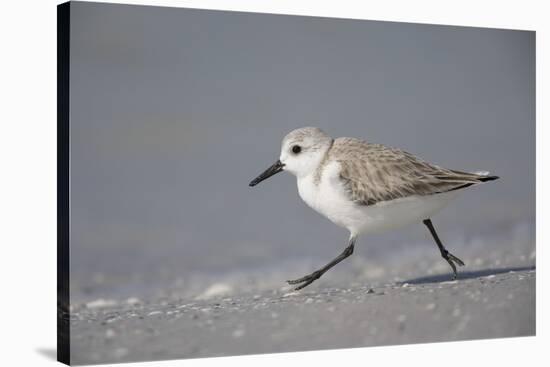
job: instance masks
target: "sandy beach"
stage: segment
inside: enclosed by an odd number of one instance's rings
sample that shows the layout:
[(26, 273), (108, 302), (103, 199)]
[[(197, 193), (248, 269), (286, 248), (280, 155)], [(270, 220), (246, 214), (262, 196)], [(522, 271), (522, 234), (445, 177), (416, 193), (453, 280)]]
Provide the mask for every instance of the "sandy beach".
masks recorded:
[[(431, 255), (432, 262), (418, 261), (410, 253), (406, 261), (388, 260), (388, 268), (393, 265), (394, 272), (383, 271), (358, 258), (347, 266), (326, 275), (313, 285), (298, 292), (277, 282), (260, 285), (241, 277), (212, 284), (194, 297), (183, 295), (176, 290), (161, 292), (147, 300), (136, 297), (120, 298), (98, 298), (72, 304), (71, 325), (72, 363), (87, 364), (267, 353), (480, 339), (489, 338), (527, 336), (535, 334), (535, 283), (536, 279), (534, 243), (513, 247), (504, 246), (499, 249), (508, 250), (506, 257), (494, 251), (486, 262), (475, 256), (482, 248), (470, 247), (465, 261), (471, 265), (461, 269), (458, 280), (452, 282), (445, 263)], [(356, 271), (366, 267), (372, 270), (360, 274)]]

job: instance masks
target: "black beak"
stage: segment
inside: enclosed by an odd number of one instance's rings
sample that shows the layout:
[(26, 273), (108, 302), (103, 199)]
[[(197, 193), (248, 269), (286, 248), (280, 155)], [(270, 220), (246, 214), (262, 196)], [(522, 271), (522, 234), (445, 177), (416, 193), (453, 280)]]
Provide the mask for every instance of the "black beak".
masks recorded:
[(249, 186), (252, 187), (256, 185), (262, 181), (282, 171), (284, 167), (284, 165), (279, 159), (278, 161), (249, 183)]

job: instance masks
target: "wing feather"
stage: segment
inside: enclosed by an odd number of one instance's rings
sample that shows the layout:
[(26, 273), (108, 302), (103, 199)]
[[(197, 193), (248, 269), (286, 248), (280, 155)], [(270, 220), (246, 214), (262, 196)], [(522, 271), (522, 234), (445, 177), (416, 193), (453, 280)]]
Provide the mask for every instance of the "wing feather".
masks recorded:
[(329, 159), (340, 162), (340, 177), (351, 199), (362, 205), (373, 205), (380, 202), (415, 195), (430, 195), (455, 190), (496, 178), (496, 176), (482, 175), (447, 169), (431, 164), (403, 150), (392, 148), (379, 144), (373, 144), (353, 138), (338, 138), (334, 143), (329, 153)]

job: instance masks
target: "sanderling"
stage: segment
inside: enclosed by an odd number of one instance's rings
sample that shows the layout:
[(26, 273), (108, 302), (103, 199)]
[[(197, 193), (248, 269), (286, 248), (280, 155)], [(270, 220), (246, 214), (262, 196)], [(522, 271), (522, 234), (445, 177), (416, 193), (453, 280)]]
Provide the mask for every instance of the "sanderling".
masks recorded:
[(346, 137), (333, 139), (320, 129), (313, 127), (304, 127), (290, 132), (283, 140), (279, 160), (248, 184), (252, 187), (280, 171), (288, 171), (296, 176), (299, 194), (306, 204), (338, 225), (348, 229), (350, 234), (347, 246), (342, 253), (326, 265), (306, 276), (286, 282), (292, 285), (297, 285), (296, 290), (302, 289), (321, 277), (328, 270), (352, 254), (357, 237), (361, 234), (390, 229), (421, 221), (429, 230), (443, 257), (451, 266), (454, 280), (457, 276), (456, 265), (463, 266), (463, 261), (446, 250), (438, 236), (430, 218), (466, 187), (499, 178), (486, 172), (470, 173), (442, 168), (427, 162), (405, 151)]

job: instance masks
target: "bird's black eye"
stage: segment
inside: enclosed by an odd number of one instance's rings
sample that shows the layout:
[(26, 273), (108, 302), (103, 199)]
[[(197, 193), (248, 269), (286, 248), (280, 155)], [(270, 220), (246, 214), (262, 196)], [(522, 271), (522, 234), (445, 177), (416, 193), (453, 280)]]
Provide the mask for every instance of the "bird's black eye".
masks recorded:
[(301, 147), (298, 145), (294, 145), (292, 148), (292, 152), (295, 154), (297, 154), (301, 152)]

